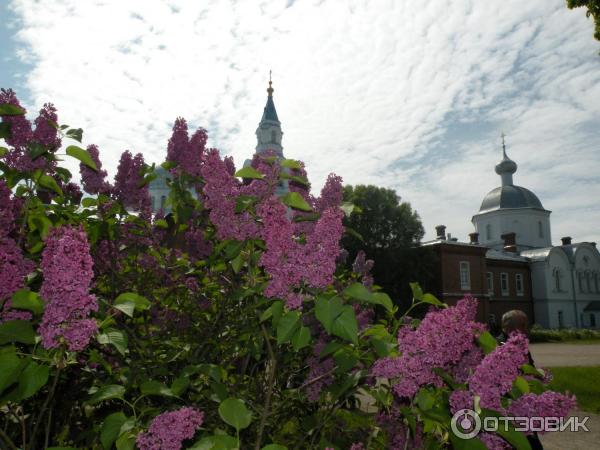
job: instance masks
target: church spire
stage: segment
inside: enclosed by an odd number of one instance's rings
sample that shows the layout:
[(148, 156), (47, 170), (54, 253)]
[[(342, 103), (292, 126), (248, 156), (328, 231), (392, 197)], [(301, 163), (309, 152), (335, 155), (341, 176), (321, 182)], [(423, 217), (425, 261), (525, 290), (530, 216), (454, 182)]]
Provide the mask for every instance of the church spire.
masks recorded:
[(281, 143), (283, 133), (281, 129), (281, 124), (278, 118), (273, 99), (274, 88), (272, 86), (271, 70), (269, 73), (269, 86), (267, 90), (268, 95), (266, 104), (264, 108), (262, 118), (256, 131), (257, 139), (257, 144), (256, 149), (257, 153), (262, 153), (270, 149), (283, 158), (283, 149)]
[(507, 156), (505, 142), (505, 135), (506, 134), (502, 133), (502, 151), (503, 159), (495, 166), (495, 170), (497, 174), (501, 176), (502, 182), (502, 186), (513, 186), (513, 175), (517, 170), (517, 164)]

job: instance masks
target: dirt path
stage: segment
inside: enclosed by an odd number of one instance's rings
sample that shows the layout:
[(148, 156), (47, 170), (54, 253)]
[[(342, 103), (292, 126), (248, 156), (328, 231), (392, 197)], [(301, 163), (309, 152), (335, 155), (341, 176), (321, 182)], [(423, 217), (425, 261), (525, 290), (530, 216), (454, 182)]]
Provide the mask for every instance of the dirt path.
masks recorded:
[[(536, 365), (540, 367), (579, 366), (600, 366), (600, 343), (588, 344), (552, 343), (541, 343), (537, 344), (530, 344), (530, 350)], [(600, 444), (595, 448), (600, 448)]]

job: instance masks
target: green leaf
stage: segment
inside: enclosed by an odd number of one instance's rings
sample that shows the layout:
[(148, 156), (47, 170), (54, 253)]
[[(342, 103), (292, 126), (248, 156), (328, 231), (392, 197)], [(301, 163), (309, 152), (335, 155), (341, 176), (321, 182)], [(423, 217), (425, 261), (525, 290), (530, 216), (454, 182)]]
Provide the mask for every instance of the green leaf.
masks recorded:
[(310, 329), (302, 325), (294, 334), (291, 339), (292, 345), (295, 351), (298, 351), (306, 346), (310, 343), (311, 338)]
[(106, 385), (97, 390), (87, 402), (88, 404), (93, 405), (97, 404), (103, 401), (111, 399), (123, 399), (123, 396), (126, 390), (124, 386), (118, 385)]
[(358, 326), (354, 310), (350, 305), (345, 305), (342, 310), (342, 312), (334, 321), (332, 327), (332, 333), (340, 337), (348, 340), (356, 345), (358, 344)]
[(249, 209), (256, 203), (257, 199), (255, 196), (243, 195), (241, 195), (236, 198), (236, 204), (235, 211), (236, 213), (240, 213)]
[(66, 136), (80, 142), (82, 141), (82, 138), (83, 130), (80, 128), (76, 129), (70, 129), (66, 132)]
[(135, 447), (136, 437), (133, 433), (125, 433), (120, 436), (117, 440), (115, 444), (117, 450), (134, 450)]
[(341, 299), (336, 297), (329, 299), (322, 297), (318, 297), (315, 301), (315, 314), (317, 318), (321, 323), (329, 335), (332, 334), (333, 321), (343, 312), (343, 305)]
[(287, 447), (282, 445), (276, 444), (270, 444), (260, 449), (263, 450), (287, 450)]
[(78, 160), (82, 163), (96, 171), (98, 170), (96, 165), (88, 151), (76, 146), (71, 145), (66, 148), (66, 154)]
[(272, 303), (261, 315), (259, 320), (262, 322), (272, 317), (274, 318), (274, 323), (278, 323), (280, 318), (283, 313), (283, 305), (281, 301), (277, 300)]
[(290, 159), (284, 159), (280, 160), (280, 162), (281, 167), (283, 167), (300, 170), (302, 167), (301, 163), (299, 161)]
[(234, 176), (237, 177), (245, 178), (250, 179), (263, 179), (264, 175), (252, 167), (251, 166), (247, 166), (240, 169), (236, 172)]
[(39, 185), (49, 190), (51, 190), (61, 196), (63, 195), (63, 193), (59, 186), (54, 178), (48, 175), (41, 175), (39, 178)]
[(208, 436), (204, 437), (195, 443), (193, 445), (189, 450), (238, 450), (238, 440), (231, 436), (224, 434), (214, 434), (216, 435)]
[(26, 368), (23, 370), (19, 376), (19, 381), (18, 388), (9, 395), (9, 400), (20, 401), (31, 397), (48, 382), (50, 368), (45, 365), (40, 365), (32, 361), (30, 361)]
[(243, 429), (247, 428), (250, 424), (252, 420), (252, 415), (242, 400), (235, 398), (229, 398), (220, 403), (218, 410), (220, 417), (228, 424), (234, 427), (238, 432)]
[(16, 349), (13, 347), (8, 347), (0, 350), (0, 394), (8, 387), (17, 382), (22, 371), (28, 365), (29, 359), (20, 359), (16, 354)]
[(169, 397), (177, 396), (171, 391), (171, 389), (164, 384), (160, 382), (153, 380), (149, 381), (145, 382), (140, 386), (140, 390), (142, 394), (149, 395), (157, 395)]
[(367, 301), (367, 302), (371, 301), (372, 294), (363, 284), (359, 283), (354, 283), (346, 288), (343, 292), (346, 296), (360, 300)]
[(299, 193), (295, 192), (289, 192), (281, 198), (282, 202), (286, 205), (292, 208), (309, 212), (313, 210), (306, 201)]
[(126, 334), (122, 331), (115, 328), (107, 328), (105, 332), (97, 335), (97, 339), (98, 343), (106, 345), (109, 344), (114, 345), (114, 346), (120, 354), (124, 356), (126, 353), (128, 345), (128, 339)]
[(56, 173), (64, 182), (68, 182), (71, 180), (72, 176), (71, 172), (67, 169), (62, 167), (57, 167), (54, 169)]
[(5, 156), (8, 152), (9, 151), (8, 148), (4, 147), (0, 147), (0, 157), (1, 157)]
[(5, 116), (25, 115), (25, 110), (22, 108), (18, 106), (12, 104), (6, 103), (2, 103), (4, 104), (0, 104), (0, 115)]
[(386, 293), (381, 292), (377, 292), (372, 294), (371, 301), (373, 303), (381, 305), (389, 312), (393, 312), (393, 303), (391, 299)]
[(13, 320), (11, 321), (7, 321), (0, 324), (0, 346), (9, 342), (18, 342), (26, 344), (35, 344), (35, 334), (31, 324), (27, 321), (19, 320)]
[(12, 306), (13, 308), (29, 310), (35, 314), (41, 314), (44, 309), (44, 303), (38, 294), (29, 290), (25, 288), (17, 291), (13, 294), (12, 301)]
[(409, 283), (413, 294), (413, 297), (415, 300), (422, 301), (424, 295), (422, 290), (420, 286), (417, 282), (411, 282), (413, 283)]
[(234, 272), (234, 273), (238, 274), (242, 267), (243, 267), (244, 261), (243, 255), (240, 253), (237, 257), (232, 260), (231, 261), (232, 268)]
[(32, 160), (35, 160), (43, 155), (48, 152), (48, 149), (44, 146), (38, 143), (30, 143), (28, 147), (28, 151), (30, 156)]
[(171, 392), (176, 396), (180, 396), (183, 392), (185, 392), (190, 384), (190, 382), (189, 378), (185, 376), (181, 376), (174, 380), (170, 388)]
[(113, 444), (118, 437), (120, 433), (121, 426), (125, 423), (127, 419), (126, 415), (122, 412), (116, 412), (106, 417), (101, 428), (100, 436), (100, 440), (102, 445), (105, 450), (110, 450)]
[(282, 316), (278, 324), (277, 329), (277, 343), (282, 344), (289, 341), (295, 332), (300, 326), (300, 313), (297, 311), (289, 311)]
[(518, 376), (514, 381), (513, 383), (514, 387), (518, 389), (522, 394), (526, 394), (530, 392), (530, 388), (529, 384), (527, 380), (521, 376)]
[(433, 295), (429, 293), (425, 293), (423, 296), (422, 301), (425, 303), (431, 304), (440, 307), (444, 307), (448, 306), (446, 304), (442, 302)]
[(6, 122), (1, 122), (0, 125), (0, 139), (4, 139), (9, 138), (12, 136), (10, 123)]
[(483, 350), (485, 354), (489, 354), (496, 348), (497, 344), (496, 340), (489, 332), (485, 331), (479, 336), (478, 341), (479, 345)]
[(115, 300), (113, 306), (117, 309), (121, 310), (130, 317), (133, 317), (133, 310), (142, 311), (149, 309), (151, 305), (150, 301), (145, 297), (133, 292), (127, 292), (119, 295)]
[(351, 202), (343, 202), (341, 206), (342, 211), (343, 211), (345, 216), (348, 217), (359, 208)]
[(97, 204), (97, 199), (90, 197), (85, 197), (87, 198), (83, 198), (81, 202), (82, 206), (87, 208), (88, 207), (96, 206)]

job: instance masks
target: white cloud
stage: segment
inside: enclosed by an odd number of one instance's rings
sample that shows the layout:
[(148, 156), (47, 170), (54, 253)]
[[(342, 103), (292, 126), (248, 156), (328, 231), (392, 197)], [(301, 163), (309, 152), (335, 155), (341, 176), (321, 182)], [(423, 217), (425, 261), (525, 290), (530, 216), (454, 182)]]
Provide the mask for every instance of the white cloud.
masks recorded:
[(61, 122), (84, 127), (86, 143), (97, 143), (112, 175), (122, 150), (142, 151), (148, 161), (161, 162), (172, 122), (180, 114), (194, 127), (203, 126), (209, 130), (210, 144), (235, 157), (238, 165), (254, 151), (254, 132), (264, 107), (267, 70), (273, 69), (276, 106), (283, 125), (286, 156), (306, 160), (311, 179), (318, 188), (330, 170), (342, 175), (347, 183), (370, 183), (393, 187), (420, 212), (430, 237), (435, 224), (445, 223), (453, 235), (463, 237), (471, 230), (470, 220), (485, 194), (500, 183), (492, 168), (500, 157), (498, 133), (503, 129), (508, 135), (509, 153), (520, 165), (514, 181), (535, 191), (552, 214), (554, 239), (567, 234), (579, 239), (600, 240), (600, 178), (597, 173), (600, 161), (600, 60), (591, 25), (583, 10), (569, 11), (562, 0), (492, 1), (301, 1), (291, 2), (217, 1), (47, 1), (13, 0), (11, 6), (20, 19), (20, 56), (34, 66), (26, 77), (33, 110), (50, 100), (59, 108)]

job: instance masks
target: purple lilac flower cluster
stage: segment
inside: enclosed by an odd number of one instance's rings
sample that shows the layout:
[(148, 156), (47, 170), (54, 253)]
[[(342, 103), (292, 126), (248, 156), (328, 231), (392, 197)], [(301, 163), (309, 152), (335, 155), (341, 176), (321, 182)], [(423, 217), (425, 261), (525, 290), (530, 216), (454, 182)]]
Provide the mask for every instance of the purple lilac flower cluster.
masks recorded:
[(89, 312), (97, 310), (98, 306), (95, 297), (89, 293), (90, 285), (93, 277), (92, 260), (86, 234), (83, 229), (69, 226), (62, 226), (52, 230), (47, 238), (40, 265), (44, 278), (40, 292), (41, 297), (46, 301), (46, 305), (42, 322), (39, 328), (43, 346), (48, 349), (58, 347), (62, 337), (71, 351), (81, 351), (87, 346), (91, 337), (97, 329), (96, 321), (88, 318)]
[(205, 196), (205, 206), (210, 210), (209, 217), (216, 230), (217, 239), (233, 239), (242, 240), (259, 237), (259, 226), (249, 212), (236, 213), (236, 200), (239, 195), (239, 182), (231, 175), (227, 163), (220, 158), (218, 150), (212, 149), (207, 152), (201, 169), (201, 173), (205, 181), (203, 192)]
[[(45, 158), (32, 159), (28, 149), (29, 145), (35, 143), (43, 145), (50, 151), (54, 151), (62, 144), (56, 128), (57, 116), (55, 107), (48, 103), (43, 106), (34, 122), (36, 127), (33, 131), (31, 122), (24, 115), (2, 116), (2, 121), (10, 125), (11, 135), (4, 140), (12, 147), (4, 157), (6, 164), (10, 167), (20, 171), (32, 171), (38, 169), (42, 169), (48, 164), (47, 169), (53, 168), (56, 164), (49, 164)], [(23, 109), (13, 90), (9, 89), (0, 89), (0, 104), (4, 103), (13, 105)]]
[(396, 379), (393, 390), (400, 397), (413, 397), (421, 386), (431, 384), (438, 386), (442, 386), (442, 379), (432, 370), (439, 367), (448, 370), (461, 360), (464, 354), (472, 349), (475, 345), (474, 339), (483, 329), (483, 325), (476, 323), (475, 319), (477, 307), (477, 300), (469, 296), (461, 300), (456, 305), (440, 310), (429, 311), (418, 327), (414, 329), (410, 326), (401, 327), (398, 334), (398, 347), (401, 354), (397, 357), (389, 357), (376, 361), (372, 369), (372, 374), (381, 377)]
[(129, 150), (122, 153), (115, 178), (114, 190), (117, 197), (122, 203), (125, 208), (129, 208), (143, 213), (149, 216), (151, 209), (151, 202), (148, 185), (143, 185), (143, 177), (142, 172), (144, 165), (144, 159), (141, 153), (136, 154), (134, 158)]
[(473, 373), (468, 379), (469, 387), (472, 393), (480, 397), (480, 405), (484, 408), (490, 408), (498, 411), (502, 409), (501, 400), (502, 396), (511, 390), (514, 381), (519, 374), (520, 367), (528, 362), (528, 343), (527, 339), (523, 334), (517, 333), (513, 333), (505, 344), (499, 346), (492, 352), (484, 357), (480, 364), (476, 367)]
[(204, 420), (204, 413), (192, 407), (184, 407), (179, 410), (163, 413), (153, 419), (147, 432), (140, 433), (136, 439), (136, 443), (140, 450), (181, 450), (183, 441), (193, 437), (196, 431), (202, 424)]
[(309, 401), (314, 402), (318, 401), (322, 390), (333, 383), (334, 379), (333, 374), (335, 363), (332, 357), (321, 358), (321, 353), (329, 341), (329, 336), (322, 330), (313, 348), (313, 354), (306, 361), (309, 368), (309, 372), (307, 378), (305, 391)]
[(206, 130), (200, 128), (192, 135), (191, 140), (188, 136), (188, 128), (187, 123), (184, 118), (178, 117), (175, 121), (171, 138), (169, 139), (167, 151), (167, 161), (176, 163), (176, 167), (170, 170), (174, 174), (186, 173), (192, 176), (200, 176), (201, 172), (201, 165), (206, 148), (207, 138)]
[(266, 296), (288, 299), (291, 303), (295, 300), (294, 289), (301, 287), (302, 281), (310, 286), (323, 288), (332, 282), (337, 257), (340, 251), (339, 244), (343, 231), (341, 210), (331, 208), (325, 211), (317, 222), (313, 232), (307, 237), (306, 244), (302, 244), (294, 237), (294, 228), (287, 216), (287, 209), (276, 197), (272, 197), (259, 205), (257, 212), (263, 222), (262, 236), (266, 243), (267, 250), (261, 255), (260, 263), (270, 276), (269, 284), (265, 291)]
[(374, 261), (370, 259), (368, 260), (366, 259), (366, 255), (364, 251), (360, 250), (357, 255), (353, 264), (352, 267), (353, 272), (360, 276), (362, 280), (363, 285), (370, 287), (374, 284), (374, 279), (371, 273), (370, 273), (374, 265)]
[(14, 228), (15, 215), (15, 205), (13, 201), (12, 195), (10, 190), (3, 180), (0, 180), (0, 236), (5, 236), (10, 234)]
[(12, 302), (11, 297), (16, 291), (24, 287), (25, 283), (25, 276), (33, 270), (34, 266), (32, 262), (24, 258), (19, 248), (14, 240), (8, 237), (0, 235), (0, 322), (11, 320), (27, 320), (31, 318), (31, 313), (12, 309)]
[(110, 184), (106, 181), (107, 171), (102, 169), (102, 164), (99, 157), (99, 148), (95, 145), (89, 145), (87, 150), (96, 166), (97, 170), (94, 170), (81, 162), (80, 167), (80, 171), (82, 184), (85, 191), (92, 195), (99, 194), (106, 194), (110, 193), (111, 188)]

